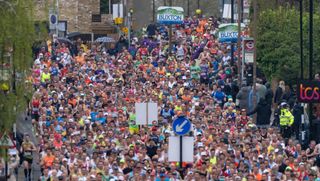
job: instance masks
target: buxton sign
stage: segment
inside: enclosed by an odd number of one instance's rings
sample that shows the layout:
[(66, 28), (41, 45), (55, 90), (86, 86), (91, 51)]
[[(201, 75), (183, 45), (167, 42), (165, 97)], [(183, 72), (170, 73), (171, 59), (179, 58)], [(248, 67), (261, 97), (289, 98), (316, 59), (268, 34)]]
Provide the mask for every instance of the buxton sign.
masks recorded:
[(320, 101), (320, 82), (316, 81), (303, 80), (303, 81), (298, 82), (297, 91), (298, 98), (299, 102), (307, 103), (311, 103), (311, 102), (315, 103), (319, 103)]
[[(230, 42), (234, 43), (237, 42), (238, 34), (238, 24), (236, 23), (229, 23), (227, 24), (223, 24), (219, 25), (219, 32), (218, 36), (219, 38), (219, 42)], [(246, 26), (243, 24), (241, 24), (241, 28), (243, 28)]]
[(184, 19), (184, 11), (182, 7), (174, 7), (162, 6), (157, 9), (157, 22), (161, 24), (182, 24)]

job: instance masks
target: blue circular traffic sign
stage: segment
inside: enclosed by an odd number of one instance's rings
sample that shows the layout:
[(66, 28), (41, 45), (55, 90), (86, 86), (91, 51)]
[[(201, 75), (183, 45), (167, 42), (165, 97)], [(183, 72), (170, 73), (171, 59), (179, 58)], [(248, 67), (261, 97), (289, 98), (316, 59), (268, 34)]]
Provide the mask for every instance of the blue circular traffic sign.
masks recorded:
[(56, 24), (57, 23), (57, 19), (56, 15), (51, 15), (50, 18), (50, 20), (52, 24)]
[(173, 130), (176, 134), (181, 136), (187, 134), (191, 129), (191, 123), (187, 118), (183, 117), (179, 117), (173, 121)]

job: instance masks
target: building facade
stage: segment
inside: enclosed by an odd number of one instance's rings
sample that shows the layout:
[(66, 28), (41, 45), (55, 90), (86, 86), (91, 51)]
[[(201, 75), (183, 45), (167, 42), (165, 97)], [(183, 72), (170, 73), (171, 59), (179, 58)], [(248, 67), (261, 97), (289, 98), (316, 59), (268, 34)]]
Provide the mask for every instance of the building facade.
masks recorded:
[(112, 16), (111, 5), (116, 2), (117, 4), (117, 0), (46, 0), (37, 0), (35, 8), (35, 19), (38, 21), (48, 21), (49, 15), (49, 10), (58, 11), (58, 18), (59, 22), (63, 22), (67, 26), (65, 26), (67, 34), (74, 32), (78, 32), (82, 34), (99, 34), (104, 35), (115, 34), (117, 30), (114, 25)]
[[(122, 10), (124, 18), (124, 24), (121, 26), (125, 26), (128, 24), (128, 20), (127, 16), (130, 9), (134, 10), (131, 20), (132, 29), (137, 30), (146, 26), (155, 19), (156, 22), (156, 11), (159, 6), (169, 5), (169, 0), (35, 0), (35, 18), (39, 21), (46, 21), (48, 22), (50, 10), (58, 9), (58, 17), (59, 21), (65, 23), (66, 27), (66, 34), (74, 32), (79, 32), (83, 34), (92, 34), (105, 35), (118, 34), (118, 27), (114, 24), (113, 13), (117, 11), (112, 8), (114, 4), (123, 4), (123, 9)], [(183, 7), (185, 11), (185, 15), (193, 15), (196, 9), (200, 8), (205, 15), (213, 15), (218, 16), (218, 0), (200, 0), (198, 4), (196, 0), (173, 0), (171, 5)]]

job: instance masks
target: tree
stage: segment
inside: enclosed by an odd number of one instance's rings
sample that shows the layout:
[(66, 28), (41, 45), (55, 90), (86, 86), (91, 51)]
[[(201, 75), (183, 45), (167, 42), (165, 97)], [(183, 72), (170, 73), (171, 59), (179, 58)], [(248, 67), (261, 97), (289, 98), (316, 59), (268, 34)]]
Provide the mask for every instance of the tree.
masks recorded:
[[(0, 0), (0, 42), (0, 83), (1, 87), (0, 94), (0, 129), (11, 129), (13, 123), (15, 122), (17, 114), (26, 108), (26, 98), (32, 96), (32, 89), (25, 84), (25, 79), (29, 73), (29, 69), (32, 64), (32, 49), (31, 49), (35, 35), (34, 31), (33, 10), (34, 0)], [(3, 74), (9, 74), (8, 79), (4, 78)]]
[[(284, 79), (287, 83), (295, 84), (300, 77), (300, 49), (299, 26), (299, 11), (295, 8), (291, 6), (279, 6), (278, 8), (272, 9), (266, 9), (259, 12), (259, 16), (257, 24), (257, 61), (261, 69), (262, 69), (269, 79)], [(320, 57), (319, 51), (320, 49), (320, 28), (314, 28), (314, 68), (314, 72), (319, 71)], [(304, 55), (305, 75), (307, 75), (308, 59), (309, 55), (308, 48), (308, 13), (305, 13), (303, 17), (304, 23), (303, 22), (304, 36)], [(320, 17), (318, 12), (314, 16), (314, 27), (319, 27), (320, 23)]]

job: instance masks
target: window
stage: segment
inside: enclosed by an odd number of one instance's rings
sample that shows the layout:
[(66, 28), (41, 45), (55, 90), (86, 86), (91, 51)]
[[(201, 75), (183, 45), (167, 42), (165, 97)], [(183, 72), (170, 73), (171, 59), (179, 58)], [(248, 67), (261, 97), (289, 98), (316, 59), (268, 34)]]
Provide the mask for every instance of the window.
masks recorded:
[(100, 14), (112, 14), (112, 4), (115, 4), (123, 2), (120, 0), (100, 0)]
[(109, 0), (100, 0), (100, 14), (109, 14)]
[(122, 0), (109, 0), (110, 2), (110, 7), (111, 5), (109, 13), (112, 14), (113, 12), (113, 6), (112, 8), (113, 4), (117, 4), (122, 2)]
[(92, 14), (92, 22), (101, 22), (101, 14)]

